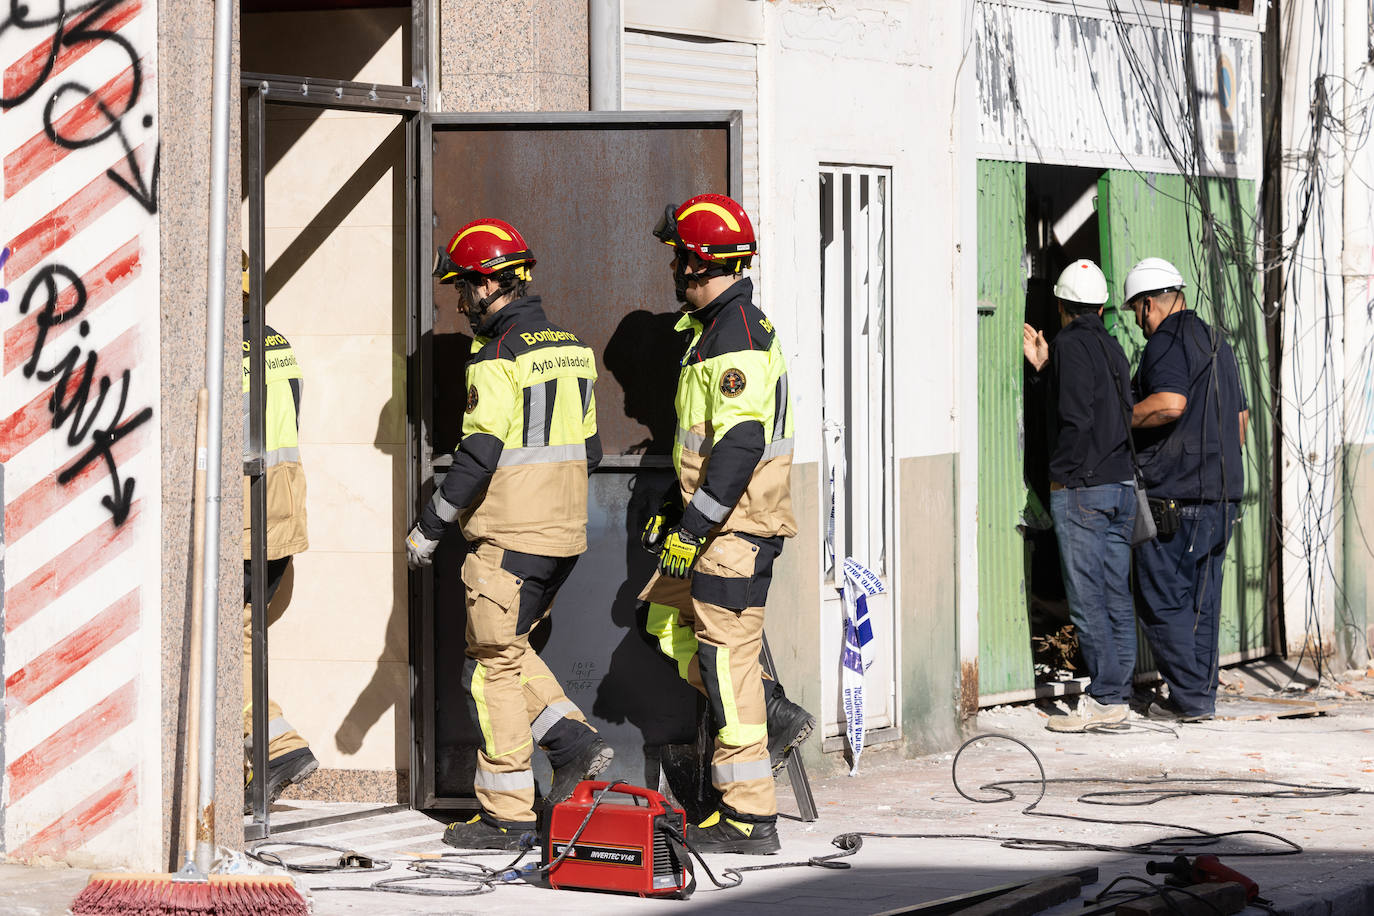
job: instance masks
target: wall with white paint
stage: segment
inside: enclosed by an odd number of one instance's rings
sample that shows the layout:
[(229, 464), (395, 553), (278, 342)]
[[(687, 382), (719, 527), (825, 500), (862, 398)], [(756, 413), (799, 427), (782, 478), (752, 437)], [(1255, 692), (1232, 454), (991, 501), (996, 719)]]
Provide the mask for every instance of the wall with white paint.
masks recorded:
[[(1280, 535), (1283, 553), (1283, 619), (1289, 657), (1328, 653), (1333, 647), (1334, 610), (1338, 592), (1340, 471), (1342, 456), (1343, 316), (1341, 188), (1342, 152), (1338, 138), (1321, 125), (1324, 133), (1314, 134), (1310, 116), (1316, 96), (1329, 91), (1331, 104), (1340, 105), (1338, 86), (1341, 61), (1341, 3), (1325, 1), (1292, 9), (1283, 37), (1282, 153), (1289, 166), (1283, 170), (1283, 242), (1288, 255), (1283, 266), (1287, 294), (1281, 306), (1283, 346), (1280, 382), (1283, 398), (1283, 446), (1280, 457), (1282, 511)], [(1310, 191), (1312, 204), (1308, 221), (1299, 219)]]
[(0, 456), (4, 473), (3, 714), (3, 854), (9, 858), (152, 868), (161, 842), (160, 668), (161, 598), (159, 291), (157, 68), (157, 9), (144, 0), (109, 0), (74, 11), (53, 1), (12, 8), (0, 28), (0, 157), (0, 327), (4, 332), (0, 392)]
[(957, 9), (889, 0), (870, 0), (840, 6), (793, 2), (767, 8), (767, 44), (760, 51), (761, 196), (762, 254), (759, 265), (769, 294), (769, 308), (783, 328), (795, 399), (798, 462), (821, 461), (819, 266), (819, 173), (822, 163), (884, 166), (892, 168), (891, 213), (895, 382), (899, 395), (895, 434), (898, 457), (957, 452), (959, 390), (955, 382), (963, 341), (956, 302), (958, 130), (955, 79), (964, 51)]
[[(821, 188), (818, 174), (826, 167), (851, 165), (891, 169), (887, 202), (891, 229), (884, 243), (891, 282), (889, 363), (895, 391), (888, 506), (864, 505), (873, 517), (885, 511), (893, 521), (888, 553), (894, 615), (880, 651), (893, 653), (895, 699), (901, 736), (908, 749), (926, 751), (948, 746), (955, 738), (963, 636), (957, 636), (959, 609), (977, 607), (972, 545), (973, 491), (959, 490), (965, 467), (958, 457), (976, 424), (975, 385), (963, 385), (976, 348), (974, 294), (966, 285), (960, 259), (972, 256), (972, 223), (961, 228), (961, 196), (974, 194), (963, 182), (965, 100), (956, 89), (969, 41), (958, 5), (866, 0), (845, 5), (785, 1), (765, 6), (765, 39), (759, 50), (760, 194), (761, 257), (759, 261), (768, 312), (779, 326), (788, 360), (796, 428), (794, 496), (801, 532), (782, 560), (797, 572), (774, 581), (795, 583), (797, 594), (770, 599), (770, 608), (808, 607), (782, 656), (828, 685), (837, 647), (834, 589), (821, 581), (822, 535), (829, 506), (825, 449), (822, 439)], [(827, 705), (829, 698), (813, 687), (804, 701)], [(802, 484), (817, 488), (814, 493), (795, 493)], [(877, 565), (879, 557), (858, 558)]]

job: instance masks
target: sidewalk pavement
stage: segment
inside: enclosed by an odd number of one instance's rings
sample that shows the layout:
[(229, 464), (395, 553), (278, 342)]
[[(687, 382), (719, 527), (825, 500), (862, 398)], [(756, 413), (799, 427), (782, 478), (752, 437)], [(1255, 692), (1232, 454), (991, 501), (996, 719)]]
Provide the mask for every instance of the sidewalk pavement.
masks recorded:
[[(538, 906), (569, 914), (651, 913), (667, 908), (700, 912), (834, 916), (838, 914), (878, 914), (1004, 884), (1091, 866), (1100, 869), (1099, 883), (1085, 888), (1083, 898), (1047, 911), (1052, 916), (1074, 913), (1118, 875), (1145, 877), (1145, 862), (1169, 855), (1006, 848), (996, 840), (947, 838), (953, 833), (1076, 841), (1101, 846), (1122, 846), (1200, 831), (1267, 831), (1302, 845), (1301, 854), (1255, 858), (1254, 853), (1282, 849), (1278, 839), (1256, 834), (1233, 838), (1214, 848), (1226, 864), (1254, 878), (1277, 912), (1297, 916), (1370, 916), (1374, 907), (1374, 679), (1360, 678), (1304, 695), (1336, 708), (1321, 717), (1273, 719), (1286, 706), (1225, 697), (1217, 710), (1221, 717), (1269, 716), (1171, 726), (1137, 720), (1120, 733), (1057, 734), (1044, 731), (1045, 713), (1031, 705), (983, 710), (970, 734), (1000, 734), (1019, 739), (1039, 757), (1049, 780), (1090, 777), (1120, 779), (1160, 777), (1265, 779), (1358, 788), (1368, 793), (1320, 798), (1212, 796), (1169, 797), (1145, 807), (1108, 807), (1080, 802), (1083, 792), (1116, 786), (1049, 784), (1033, 815), (1025, 812), (1041, 791), (1035, 761), (1023, 746), (1004, 740), (986, 740), (970, 746), (959, 761), (958, 784), (973, 797), (996, 798), (977, 787), (1002, 780), (1030, 780), (1013, 788), (1018, 798), (979, 804), (960, 796), (951, 779), (953, 752), (907, 760), (880, 746), (864, 751), (858, 776), (817, 780), (813, 785), (821, 817), (814, 823), (781, 820), (782, 855), (769, 857), (713, 856), (707, 860), (719, 877), (723, 868), (796, 862), (835, 852), (830, 838), (851, 831), (938, 834), (943, 838), (867, 838), (846, 871), (801, 867), (745, 873), (742, 887), (716, 890), (698, 867), (699, 889), (688, 902), (672, 902), (508, 884), (480, 897), (433, 897), (323, 890), (312, 895), (318, 916), (462, 913), (525, 914)], [(342, 845), (397, 862), (387, 874), (300, 876), (301, 886), (366, 885), (379, 878), (405, 875), (406, 852), (451, 852), (439, 840), (443, 825), (407, 810), (329, 827), (284, 834), (280, 838)], [(0, 913), (60, 914), (83, 881), (80, 873), (0, 867)], [(1268, 693), (1286, 680), (1274, 665), (1248, 668), (1247, 693)], [(307, 862), (311, 850), (281, 850), (286, 858)], [(1095, 824), (1040, 815), (1069, 814), (1099, 820)], [(796, 811), (788, 790), (781, 789), (782, 811)], [(41, 889), (49, 908), (23, 888)], [(504, 864), (508, 859), (481, 857), (484, 864)], [(1149, 821), (1154, 825), (1123, 825), (1126, 820)], [(334, 808), (314, 805), (312, 816)]]

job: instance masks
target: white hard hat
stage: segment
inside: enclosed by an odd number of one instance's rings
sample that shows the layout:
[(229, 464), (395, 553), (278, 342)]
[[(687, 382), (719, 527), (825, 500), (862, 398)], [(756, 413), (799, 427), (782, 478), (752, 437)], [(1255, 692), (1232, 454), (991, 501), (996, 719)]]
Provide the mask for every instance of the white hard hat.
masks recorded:
[(1169, 262), (1161, 258), (1151, 257), (1140, 261), (1126, 276), (1124, 291), (1124, 301), (1128, 303), (1141, 294), (1158, 291), (1184, 288), (1185, 284), (1181, 273)]
[(1071, 264), (1062, 271), (1053, 289), (1053, 294), (1056, 298), (1070, 302), (1094, 305), (1103, 305), (1108, 301), (1109, 293), (1106, 280), (1101, 270), (1091, 260), (1081, 259)]

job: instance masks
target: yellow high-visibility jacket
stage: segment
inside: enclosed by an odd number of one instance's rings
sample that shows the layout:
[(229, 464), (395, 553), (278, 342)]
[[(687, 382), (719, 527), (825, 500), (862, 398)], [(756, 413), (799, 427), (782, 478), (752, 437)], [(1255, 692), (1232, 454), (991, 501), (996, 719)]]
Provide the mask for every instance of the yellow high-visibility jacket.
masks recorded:
[(772, 322), (752, 304), (753, 283), (744, 277), (704, 308), (681, 317), (676, 328), (692, 331), (692, 339), (683, 358), (675, 401), (678, 422), (673, 457), (685, 510), (680, 526), (701, 538), (714, 530), (764, 537), (795, 535), (797, 530), (790, 499), (790, 471), (793, 447), (793, 422), (785, 361)]
[(418, 525), (428, 538), (438, 539), (447, 525), (458, 520), (468, 541), (489, 540), (503, 549), (553, 557), (574, 556), (586, 550), (588, 472), (600, 462), (601, 448), (597, 431), (593, 385), (597, 376), (594, 353), (572, 333), (549, 322), (536, 295), (511, 302), (487, 318), (477, 332), (467, 369), (468, 392), (462, 437), (450, 470), (424, 510)]
[[(306, 481), (299, 450), (299, 412), (303, 376), (288, 339), (267, 326), (264, 341), (266, 396), (264, 449), (265, 453), (267, 500), (267, 559), (273, 560), (301, 553), (308, 548), (306, 505)], [(243, 347), (243, 420), (245, 449), (249, 440), (250, 343), (247, 338), (248, 326), (245, 320)], [(243, 487), (244, 524), (243, 547), (245, 560), (251, 559), (251, 523), (249, 478), (245, 475)]]

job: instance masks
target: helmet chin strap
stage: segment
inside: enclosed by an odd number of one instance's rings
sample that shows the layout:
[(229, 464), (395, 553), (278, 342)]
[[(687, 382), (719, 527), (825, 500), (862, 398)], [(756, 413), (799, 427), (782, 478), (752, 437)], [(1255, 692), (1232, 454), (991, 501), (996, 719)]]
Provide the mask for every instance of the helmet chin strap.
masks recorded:
[[(690, 260), (680, 255), (677, 260), (677, 265), (674, 271), (675, 297), (678, 302), (687, 306), (688, 302), (686, 294), (690, 281), (694, 279), (703, 281), (722, 276), (738, 276), (741, 271), (717, 263), (698, 258), (707, 268), (697, 273), (687, 274), (685, 261)], [(694, 311), (697, 307), (693, 306), (680, 310), (686, 312)]]
[(499, 286), (493, 293), (478, 300), (474, 300), (475, 291), (478, 285), (469, 280), (463, 278), (461, 281), (464, 285), (464, 297), (470, 305), (466, 311), (472, 330), (476, 333), (489, 313), (490, 306), (511, 291)]

